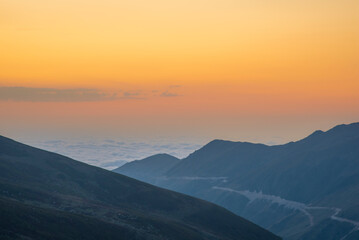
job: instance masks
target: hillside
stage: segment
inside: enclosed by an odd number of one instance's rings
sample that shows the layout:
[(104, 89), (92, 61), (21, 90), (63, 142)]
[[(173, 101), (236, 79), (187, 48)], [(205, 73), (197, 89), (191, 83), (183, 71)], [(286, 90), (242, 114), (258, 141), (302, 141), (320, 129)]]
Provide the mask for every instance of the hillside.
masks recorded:
[(63, 156), (24, 145), (4, 137), (0, 137), (0, 174), (1, 228), (0, 235), (2, 239), (80, 239), (111, 239), (241, 239), (279, 239), (271, 233), (216, 205), (181, 194), (155, 187), (124, 176), (79, 162)]
[(141, 160), (137, 160), (129, 162), (120, 167), (113, 170), (114, 172), (126, 175), (126, 176), (130, 176), (139, 180), (147, 182), (154, 178), (162, 176), (170, 169), (180, 161), (179, 159), (173, 156), (166, 154), (157, 154)]
[[(181, 192), (216, 203), (266, 228), (287, 239), (339, 239), (343, 237), (348, 239), (357, 237), (359, 226), (359, 213), (358, 209), (359, 195), (359, 122), (347, 125), (339, 125), (325, 132), (317, 131), (306, 138), (299, 141), (277, 146), (269, 146), (261, 144), (215, 140), (196, 151), (170, 169), (161, 177), (156, 176), (151, 182), (163, 187)], [(328, 235), (329, 231), (337, 233)]]

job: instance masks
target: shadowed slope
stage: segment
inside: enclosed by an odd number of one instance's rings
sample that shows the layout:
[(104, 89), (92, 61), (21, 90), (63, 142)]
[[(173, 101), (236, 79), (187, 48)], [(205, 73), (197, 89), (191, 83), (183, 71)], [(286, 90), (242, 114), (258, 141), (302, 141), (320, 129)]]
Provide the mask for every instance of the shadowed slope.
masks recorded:
[(126, 175), (126, 176), (130, 176), (139, 180), (148, 182), (150, 179), (163, 176), (165, 173), (180, 161), (179, 159), (173, 156), (166, 154), (157, 154), (141, 160), (137, 160), (127, 163), (120, 167), (113, 170), (115, 172)]
[[(21, 229), (28, 224), (37, 227), (36, 220), (38, 218), (61, 223), (58, 230), (51, 227), (44, 229), (44, 234), (49, 236), (56, 235), (59, 229), (72, 229), (67, 225), (79, 224), (78, 233), (84, 232), (85, 240), (88, 226), (83, 224), (89, 216), (92, 222), (101, 220), (103, 229), (110, 229), (114, 227), (114, 231), (123, 231), (130, 234), (137, 233), (131, 239), (268, 239), (278, 239), (274, 235), (218, 206), (191, 197), (155, 187), (121, 175), (82, 163), (60, 155), (30, 147), (0, 136), (0, 196), (8, 205), (17, 204), (26, 211), (35, 213), (34, 222), (25, 217), (16, 218), (18, 213), (15, 207), (8, 215), (15, 218), (14, 223)], [(77, 218), (73, 218), (75, 222), (69, 222), (67, 213), (82, 215)], [(67, 239), (77, 239), (68, 233)], [(31, 206), (44, 209), (40, 211), (34, 210)], [(32, 234), (24, 236), (36, 239)], [(23, 233), (28, 234), (25, 228)]]
[[(182, 160), (163, 175), (160, 181), (149, 181), (160, 186), (214, 202), (288, 239), (306, 239), (310, 236), (319, 239), (336, 239), (336, 237), (329, 238), (322, 229), (335, 228), (337, 232), (348, 233), (348, 229), (355, 229), (359, 220), (357, 208), (359, 200), (359, 122), (347, 125), (339, 125), (325, 132), (317, 131), (304, 139), (299, 141), (277, 146), (218, 140), (214, 140)], [(338, 216), (351, 221), (343, 222), (332, 216), (339, 209)]]

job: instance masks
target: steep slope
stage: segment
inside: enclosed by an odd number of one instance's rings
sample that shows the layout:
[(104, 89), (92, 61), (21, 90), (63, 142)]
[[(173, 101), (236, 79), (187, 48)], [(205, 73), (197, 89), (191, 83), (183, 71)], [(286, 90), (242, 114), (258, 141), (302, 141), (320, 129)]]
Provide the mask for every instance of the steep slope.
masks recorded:
[(126, 175), (126, 176), (130, 176), (139, 180), (149, 182), (153, 179), (163, 176), (165, 173), (180, 161), (179, 159), (173, 156), (166, 154), (157, 154), (152, 156), (151, 156), (141, 160), (138, 160), (127, 163), (122, 166), (118, 168), (113, 170), (114, 172)]
[[(90, 236), (101, 236), (100, 229), (106, 231), (102, 236), (113, 239), (114, 234), (120, 234), (116, 239), (278, 239), (274, 235), (218, 206), (187, 196), (152, 186), (124, 176), (79, 162), (60, 155), (30, 147), (0, 136), (0, 197), (4, 213), (0, 217), (1, 222), (10, 221), (14, 224), (1, 224), (1, 237), (8, 238), (44, 239), (48, 238), (75, 239), (79, 236), (83, 239), (94, 239)], [(89, 228), (95, 225), (100, 225), (99, 231)]]
[(21, 203), (22, 202), (0, 198), (0, 210), (1, 214), (0, 221), (0, 239), (56, 239), (60, 240), (67, 239), (94, 239), (137, 239), (136, 232), (127, 228), (119, 226), (114, 224), (106, 223), (95, 218), (49, 209), (36, 207)]
[(217, 140), (211, 142), (178, 163), (163, 176), (161, 182), (155, 182), (160, 186), (188, 194), (217, 203), (288, 239), (339, 239), (335, 234), (330, 237), (325, 233), (331, 230), (337, 232), (342, 237), (350, 233), (345, 239), (348, 239), (356, 234), (359, 229), (359, 214), (358, 210), (359, 194), (359, 122), (347, 125), (340, 125), (326, 132), (317, 131), (300, 141), (278, 146), (269, 146), (258, 144)]

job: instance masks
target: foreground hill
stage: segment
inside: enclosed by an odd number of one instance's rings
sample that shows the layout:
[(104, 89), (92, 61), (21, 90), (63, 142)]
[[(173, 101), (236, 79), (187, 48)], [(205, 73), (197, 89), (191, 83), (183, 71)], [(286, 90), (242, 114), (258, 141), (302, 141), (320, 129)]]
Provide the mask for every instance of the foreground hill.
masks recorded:
[(299, 141), (277, 146), (218, 140), (214, 140), (202, 148), (180, 161), (162, 176), (157, 176), (148, 181), (163, 187), (181, 192), (217, 203), (250, 220), (288, 239), (358, 239), (359, 233), (359, 123), (340, 125), (326, 132), (317, 131), (306, 138)]
[(0, 137), (0, 239), (7, 239), (154, 239), (278, 239), (275, 235), (247, 221), (216, 205), (184, 195), (152, 186), (124, 176), (79, 162), (63, 156), (24, 145), (4, 137)]

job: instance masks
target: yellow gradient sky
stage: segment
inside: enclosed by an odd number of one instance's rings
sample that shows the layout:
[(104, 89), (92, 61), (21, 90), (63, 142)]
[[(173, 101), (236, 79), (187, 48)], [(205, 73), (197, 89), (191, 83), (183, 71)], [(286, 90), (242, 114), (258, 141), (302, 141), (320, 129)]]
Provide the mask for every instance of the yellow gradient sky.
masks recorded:
[(0, 114), (1, 134), (16, 136), (33, 133), (54, 135), (59, 134), (97, 136), (158, 137), (162, 136), (177, 137), (184, 136), (203, 139), (220, 138), (266, 142), (283, 142), (303, 137), (316, 128), (326, 129), (336, 124), (359, 121), (359, 0), (353, 0), (188, 0), (104, 0), (100, 1), (84, 0), (0, 0)]

